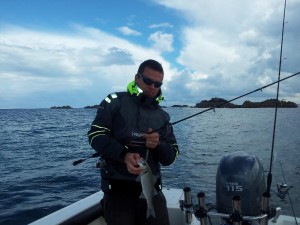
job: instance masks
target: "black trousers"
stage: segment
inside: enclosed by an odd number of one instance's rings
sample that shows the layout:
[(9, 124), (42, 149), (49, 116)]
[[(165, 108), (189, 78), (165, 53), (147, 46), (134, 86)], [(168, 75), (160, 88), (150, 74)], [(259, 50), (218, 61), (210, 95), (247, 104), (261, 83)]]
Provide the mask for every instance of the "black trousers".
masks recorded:
[(104, 193), (103, 201), (104, 217), (106, 221), (107, 225), (170, 225), (165, 197), (160, 190), (159, 193), (153, 197), (153, 202), (155, 213), (155, 218), (152, 217), (146, 218), (147, 205), (146, 200), (137, 196), (127, 196), (118, 194), (108, 193), (110, 192)]

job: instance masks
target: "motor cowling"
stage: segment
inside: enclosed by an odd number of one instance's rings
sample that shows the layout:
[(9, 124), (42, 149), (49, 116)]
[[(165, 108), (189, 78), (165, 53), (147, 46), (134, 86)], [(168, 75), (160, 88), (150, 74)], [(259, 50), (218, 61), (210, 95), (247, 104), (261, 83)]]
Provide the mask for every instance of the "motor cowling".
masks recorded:
[(219, 164), (216, 177), (216, 207), (219, 213), (224, 213), (229, 214), (233, 212), (232, 205), (232, 198), (235, 196), (239, 196), (241, 200), (241, 211), (244, 216), (252, 216), (259, 215), (261, 210), (262, 195), (266, 190), (266, 186), (263, 166), (262, 165), (256, 155), (251, 155), (245, 152), (240, 151), (230, 154), (223, 156)]

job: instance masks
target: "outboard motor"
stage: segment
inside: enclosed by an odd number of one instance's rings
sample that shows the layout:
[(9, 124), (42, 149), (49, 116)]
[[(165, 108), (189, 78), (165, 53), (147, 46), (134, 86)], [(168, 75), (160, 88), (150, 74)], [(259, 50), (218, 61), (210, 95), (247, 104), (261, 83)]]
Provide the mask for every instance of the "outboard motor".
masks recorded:
[(237, 152), (223, 156), (219, 164), (217, 172), (216, 181), (216, 206), (219, 213), (232, 213), (232, 198), (235, 196), (239, 196), (241, 201), (241, 213), (245, 216), (252, 216), (259, 215), (261, 210), (262, 195), (266, 190), (266, 186), (263, 166), (255, 155), (251, 155), (245, 152)]

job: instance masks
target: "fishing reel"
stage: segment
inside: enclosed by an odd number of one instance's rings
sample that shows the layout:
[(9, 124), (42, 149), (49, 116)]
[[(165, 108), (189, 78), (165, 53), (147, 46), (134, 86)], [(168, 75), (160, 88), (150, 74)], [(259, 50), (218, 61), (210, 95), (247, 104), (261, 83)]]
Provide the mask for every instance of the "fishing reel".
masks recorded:
[(109, 173), (106, 167), (107, 165), (106, 161), (102, 158), (99, 158), (97, 162), (96, 163), (96, 168), (101, 169), (107, 174)]
[(200, 220), (200, 225), (207, 225), (207, 220), (209, 220), (209, 224), (211, 224), (211, 218), (214, 217), (219, 218), (220, 224), (225, 225), (268, 225), (268, 220), (272, 219), (272, 222), (276, 222), (278, 217), (281, 213), (281, 207), (273, 208), (269, 208), (269, 200), (270, 196), (267, 194), (263, 194), (262, 207), (260, 215), (252, 216), (246, 216), (242, 214), (241, 209), (241, 200), (239, 196), (234, 196), (232, 199), (232, 213), (227, 213), (215, 212), (217, 209), (213, 208), (206, 209), (205, 200), (205, 196), (204, 192), (199, 192), (197, 195), (197, 204), (193, 204), (191, 194), (191, 188), (187, 187), (183, 188), (184, 196), (184, 200), (179, 200), (180, 209), (185, 212), (185, 220), (187, 224), (191, 224), (193, 219), (193, 214), (199, 222)]
[(277, 183), (277, 194), (275, 191), (275, 193), (280, 199), (284, 200), (286, 195), (287, 195), (289, 190), (294, 187), (292, 186), (288, 186), (287, 184), (283, 183)]

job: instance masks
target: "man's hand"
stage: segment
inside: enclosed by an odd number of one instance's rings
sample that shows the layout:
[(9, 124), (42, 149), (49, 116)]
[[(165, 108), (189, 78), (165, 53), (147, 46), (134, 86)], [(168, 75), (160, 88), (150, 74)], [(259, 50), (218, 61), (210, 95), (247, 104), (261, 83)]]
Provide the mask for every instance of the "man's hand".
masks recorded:
[(153, 149), (157, 147), (158, 145), (159, 147), (160, 142), (159, 133), (155, 132), (153, 132), (152, 128), (149, 128), (146, 134), (143, 135), (143, 136), (146, 140), (146, 147), (150, 149)]
[(143, 173), (143, 168), (139, 167), (138, 163), (140, 159), (140, 155), (137, 153), (126, 153), (124, 159), (124, 163), (126, 164), (128, 172), (134, 174), (139, 175), (142, 171)]

